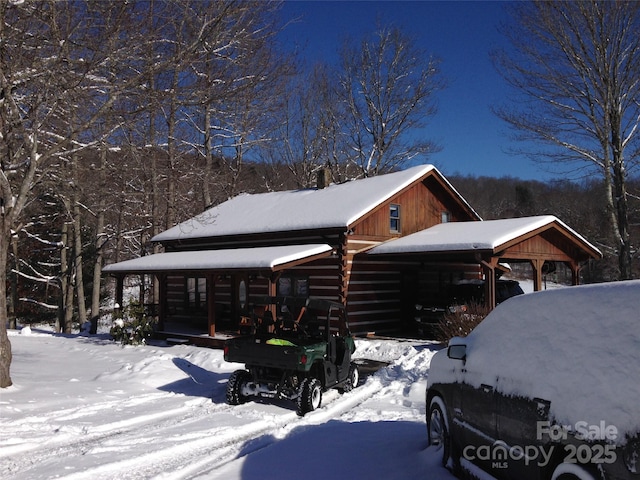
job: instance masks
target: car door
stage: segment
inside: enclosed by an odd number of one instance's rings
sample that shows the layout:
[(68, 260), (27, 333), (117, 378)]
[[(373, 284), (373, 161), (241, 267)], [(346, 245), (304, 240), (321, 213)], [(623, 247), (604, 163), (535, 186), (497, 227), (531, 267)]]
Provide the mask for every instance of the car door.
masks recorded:
[(496, 401), (495, 386), (484, 382), (477, 386), (476, 379), (478, 375), (474, 372), (472, 362), (469, 362), (464, 373), (465, 381), (461, 384), (460, 395), (460, 412), (456, 412), (456, 421), (462, 434), (463, 442), (461, 456), (485, 469), (491, 468), (491, 459), (488, 453), (496, 440)]
[(544, 426), (548, 424), (550, 401), (538, 398), (528, 398), (520, 396), (506, 395), (497, 393), (495, 397), (497, 404), (497, 433), (500, 442), (504, 442), (505, 449), (510, 453), (507, 457), (498, 467), (502, 469), (508, 469), (508, 477), (520, 480), (531, 480), (540, 478), (540, 473), (547, 466), (552, 449), (551, 445), (547, 442), (543, 442), (541, 432)]

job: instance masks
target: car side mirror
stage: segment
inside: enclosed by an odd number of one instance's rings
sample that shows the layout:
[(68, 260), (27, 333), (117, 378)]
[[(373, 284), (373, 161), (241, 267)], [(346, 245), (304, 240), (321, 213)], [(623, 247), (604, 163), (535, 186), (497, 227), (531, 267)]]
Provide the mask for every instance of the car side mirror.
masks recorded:
[(448, 357), (452, 359), (466, 361), (466, 345), (462, 344), (463, 345), (459, 344), (455, 345), (449, 345), (447, 353)]

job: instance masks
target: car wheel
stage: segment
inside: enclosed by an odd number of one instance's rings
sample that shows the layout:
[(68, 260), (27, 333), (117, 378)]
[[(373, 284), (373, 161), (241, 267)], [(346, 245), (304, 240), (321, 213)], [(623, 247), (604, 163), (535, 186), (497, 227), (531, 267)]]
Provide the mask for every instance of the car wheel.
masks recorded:
[(303, 416), (307, 413), (312, 411), (320, 407), (322, 398), (322, 387), (320, 381), (315, 378), (305, 378), (299, 388), (297, 402), (297, 413), (299, 416)]
[(590, 473), (580, 466), (575, 464), (561, 463), (556, 468), (550, 480), (595, 480), (595, 477)]
[(451, 455), (451, 441), (444, 403), (441, 397), (436, 396), (431, 400), (427, 417), (427, 426), (429, 446), (434, 446), (441, 457), (441, 462), (444, 467), (448, 466)]
[(229, 378), (226, 391), (226, 400), (229, 405), (238, 405), (246, 402), (248, 398), (242, 394), (242, 390), (245, 384), (251, 380), (251, 374), (245, 370), (236, 370)]
[(350, 365), (348, 377), (340, 390), (343, 393), (349, 392), (358, 386), (359, 378), (359, 370), (357, 365), (353, 361)]

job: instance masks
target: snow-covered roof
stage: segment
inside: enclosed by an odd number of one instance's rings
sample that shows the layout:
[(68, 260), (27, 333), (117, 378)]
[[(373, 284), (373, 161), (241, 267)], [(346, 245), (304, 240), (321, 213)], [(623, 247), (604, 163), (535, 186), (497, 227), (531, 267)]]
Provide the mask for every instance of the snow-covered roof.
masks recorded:
[(574, 236), (588, 248), (600, 254), (598, 249), (556, 217), (551, 215), (481, 221), (443, 223), (407, 236), (392, 240), (371, 249), (368, 254), (422, 253), (435, 252), (496, 250), (507, 243), (536, 230), (555, 223)]
[(231, 235), (293, 231), (328, 228), (346, 228), (382, 203), (431, 172), (436, 172), (466, 206), (470, 211), (474, 211), (459, 194), (432, 165), (421, 165), (401, 171), (329, 186), (323, 189), (309, 189), (258, 194), (245, 194), (237, 196), (155, 236), (151, 241), (158, 242)]
[(148, 272), (165, 271), (169, 270), (176, 271), (248, 269), (267, 269), (276, 270), (287, 264), (318, 255), (329, 255), (333, 248), (326, 244), (313, 244), (309, 245), (296, 245), (197, 251), (171, 252), (150, 255), (109, 265), (102, 270), (107, 273)]

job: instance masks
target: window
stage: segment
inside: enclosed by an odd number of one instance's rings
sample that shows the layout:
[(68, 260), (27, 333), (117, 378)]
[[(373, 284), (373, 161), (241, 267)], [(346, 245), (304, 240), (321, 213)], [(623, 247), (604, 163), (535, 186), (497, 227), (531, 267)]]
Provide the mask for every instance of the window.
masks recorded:
[(301, 297), (305, 298), (309, 296), (309, 282), (308, 277), (296, 277), (284, 276), (279, 278), (277, 286), (277, 295)]
[(396, 204), (390, 204), (390, 230), (392, 233), (396, 233), (400, 232), (400, 206)]
[(197, 278), (191, 277), (187, 279), (186, 286), (187, 290), (186, 295), (186, 306), (188, 310), (198, 310), (203, 309), (206, 305), (206, 278)]
[(441, 223), (449, 223), (450, 221), (450, 213), (445, 211), (441, 213)]
[(239, 284), (238, 287), (238, 299), (239, 305), (241, 310), (244, 310), (246, 306), (247, 300), (247, 287), (246, 283), (244, 279), (242, 279)]

